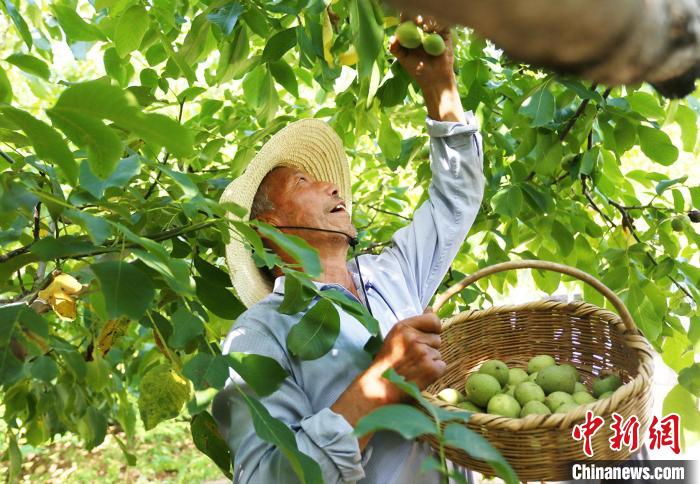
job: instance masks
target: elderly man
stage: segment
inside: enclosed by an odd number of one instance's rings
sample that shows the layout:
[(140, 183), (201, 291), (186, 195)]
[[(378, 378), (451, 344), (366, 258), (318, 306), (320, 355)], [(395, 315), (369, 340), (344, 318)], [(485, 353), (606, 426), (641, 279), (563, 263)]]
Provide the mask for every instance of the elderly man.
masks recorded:
[[(348, 263), (348, 246), (357, 233), (352, 224), (349, 173), (340, 139), (323, 121), (303, 119), (284, 128), (269, 140), (248, 167), (245, 174), (232, 182), (221, 198), (251, 209), (250, 216), (281, 228), (284, 232), (300, 236), (318, 250), (323, 273), (313, 282), (320, 290), (335, 289), (365, 305), (378, 321), (384, 342), (374, 358), (363, 349), (371, 335), (358, 321), (338, 307), (341, 322), (340, 333), (332, 350), (320, 358), (304, 361), (293, 356), (286, 347), (287, 334), (309, 308), (292, 316), (277, 311), (284, 297), (284, 277), (278, 269), (273, 282), (265, 278), (241, 242), (233, 240), (227, 250), (227, 260), (238, 296), (250, 308), (238, 318), (224, 343), (223, 351), (254, 353), (274, 358), (290, 375), (276, 392), (261, 400), (272, 416), (284, 421), (294, 433), (299, 449), (319, 463), (325, 482), (417, 483), (438, 482), (439, 476), (433, 471), (421, 473), (421, 462), (432, 452), (426, 444), (403, 440), (399, 435), (383, 431), (359, 440), (351, 432), (360, 418), (381, 406), (405, 400), (400, 390), (380, 376), (390, 367), (423, 389), (442, 375), (446, 367), (440, 356), (440, 322), (436, 315), (424, 311), (458, 251), (477, 215), (484, 188), (481, 143), (473, 113), (464, 113), (457, 90), (449, 29), (440, 30), (448, 47), (442, 56), (428, 56), (422, 49), (406, 50), (393, 41), (389, 49), (421, 87), (426, 104), (432, 175), (428, 201), (415, 211), (412, 223), (393, 234), (392, 245), (378, 255), (362, 255)], [(229, 386), (218, 395), (213, 408), (215, 417), (235, 457), (234, 481), (245, 483), (275, 483), (296, 480), (290, 465), (277, 448), (257, 436), (248, 409), (238, 393)], [(290, 260), (280, 249), (273, 246), (284, 260)], [(244, 380), (234, 377), (235, 382), (245, 387)]]

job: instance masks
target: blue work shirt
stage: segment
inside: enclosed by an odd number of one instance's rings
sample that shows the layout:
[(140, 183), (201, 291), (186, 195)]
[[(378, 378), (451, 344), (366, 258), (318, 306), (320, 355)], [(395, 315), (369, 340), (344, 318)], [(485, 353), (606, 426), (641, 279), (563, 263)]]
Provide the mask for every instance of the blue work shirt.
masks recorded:
[[(303, 361), (291, 355), (286, 348), (287, 333), (305, 314), (285, 315), (277, 311), (284, 298), (284, 277), (275, 279), (273, 292), (239, 316), (223, 343), (223, 353), (240, 352), (263, 355), (275, 359), (289, 374), (277, 391), (261, 400), (272, 416), (284, 421), (295, 434), (299, 450), (314, 459), (320, 465), (325, 483), (358, 481), (377, 484), (438, 483), (440, 477), (434, 472), (420, 473), (421, 462), (433, 452), (426, 443), (405, 440), (396, 433), (385, 431), (375, 432), (362, 454), (352, 427), (342, 415), (333, 412), (330, 408), (358, 375), (370, 366), (372, 358), (363, 348), (370, 336), (365, 327), (339, 307), (340, 333), (331, 351), (316, 360)], [(358, 257), (367, 298), (374, 316), (378, 320), (383, 337), (399, 321), (423, 313), (457, 253), (475, 219), (482, 199), (484, 187), (482, 146), (477, 124), (472, 112), (467, 112), (466, 123), (426, 120), (430, 143), (432, 179), (429, 189), (429, 198), (415, 212), (412, 222), (394, 233), (391, 244), (378, 255), (366, 254)], [(288, 461), (276, 447), (257, 436), (247, 406), (230, 382), (217, 396), (213, 406), (213, 414), (234, 456), (234, 482), (266, 484), (298, 481)], [(336, 289), (351, 298), (356, 297), (339, 284), (315, 282), (319, 290)], [(363, 295), (355, 261), (350, 260), (348, 266), (359, 294)], [(233, 371), (231, 380), (247, 389), (245, 382)]]

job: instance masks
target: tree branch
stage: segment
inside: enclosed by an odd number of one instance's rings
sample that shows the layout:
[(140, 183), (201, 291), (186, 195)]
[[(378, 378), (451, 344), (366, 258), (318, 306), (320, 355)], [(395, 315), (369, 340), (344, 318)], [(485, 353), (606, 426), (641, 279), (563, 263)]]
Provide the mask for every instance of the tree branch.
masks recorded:
[[(152, 194), (154, 190), (156, 185), (157, 185), (162, 174), (162, 170), (159, 170), (154, 181), (152, 182), (143, 198), (147, 200)], [(184, 96), (179, 104), (178, 123), (180, 123), (182, 118), (183, 113), (183, 109), (186, 98)], [(170, 157), (170, 152), (166, 152), (165, 156), (161, 162), (161, 165), (165, 165)]]
[(695, 90), (695, 81), (700, 75), (700, 11), (697, 0), (569, 0), (561, 2), (546, 0), (431, 0), (391, 0), (394, 4), (405, 10), (435, 15), (448, 25), (458, 23), (472, 28), (480, 35), (491, 40), (512, 58), (523, 62), (607, 84), (633, 84), (645, 81), (653, 83), (662, 94), (668, 97), (683, 97)]
[(410, 217), (407, 217), (395, 212), (390, 211), (379, 208), (371, 204), (367, 204), (367, 207), (372, 209), (378, 212), (398, 217), (408, 221), (412, 220), (411, 219)]
[[(609, 204), (616, 208), (622, 214), (623, 227), (627, 228), (637, 243), (648, 245), (640, 239), (633, 224), (633, 220), (629, 215), (625, 207), (612, 200), (608, 200)], [(683, 292), (691, 301), (696, 302), (691, 293), (685, 288), (674, 278), (669, 274), (667, 276), (679, 290)], [(652, 255), (645, 251), (647, 258), (652, 262), (655, 267), (659, 264)]]
[[(563, 141), (571, 130), (580, 116), (582, 115), (590, 101), (590, 97), (583, 100), (574, 114), (569, 120), (563, 131), (560, 133), (559, 138)], [(593, 83), (590, 88), (594, 92), (598, 85), (597, 83)]]

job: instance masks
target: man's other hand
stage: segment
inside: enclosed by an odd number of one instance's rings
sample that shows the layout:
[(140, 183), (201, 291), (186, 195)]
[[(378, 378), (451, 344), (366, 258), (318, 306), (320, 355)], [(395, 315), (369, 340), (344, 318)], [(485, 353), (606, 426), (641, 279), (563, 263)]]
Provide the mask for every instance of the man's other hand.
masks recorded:
[(397, 402), (405, 398), (405, 394), (381, 376), (387, 368), (392, 368), (407, 380), (414, 383), (422, 390), (443, 375), (446, 369), (446, 365), (442, 358), (439, 350), (441, 341), (440, 335), (441, 323), (437, 315), (427, 310), (424, 314), (400, 321), (389, 332), (372, 365), (364, 374), (375, 381), (377, 385), (383, 388), (390, 403)]

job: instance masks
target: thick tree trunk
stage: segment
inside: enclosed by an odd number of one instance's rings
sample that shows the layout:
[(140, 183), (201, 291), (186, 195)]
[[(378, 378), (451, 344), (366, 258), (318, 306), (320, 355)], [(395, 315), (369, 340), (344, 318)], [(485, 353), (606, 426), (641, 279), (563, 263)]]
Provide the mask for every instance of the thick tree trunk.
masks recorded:
[(700, 0), (393, 0), (397, 7), (435, 16), (446, 22), (465, 25), (491, 40), (514, 59), (560, 72), (573, 74), (607, 84), (628, 84), (646, 81), (653, 83), (665, 95), (672, 97), (685, 95), (694, 90), (695, 79), (700, 77)]

